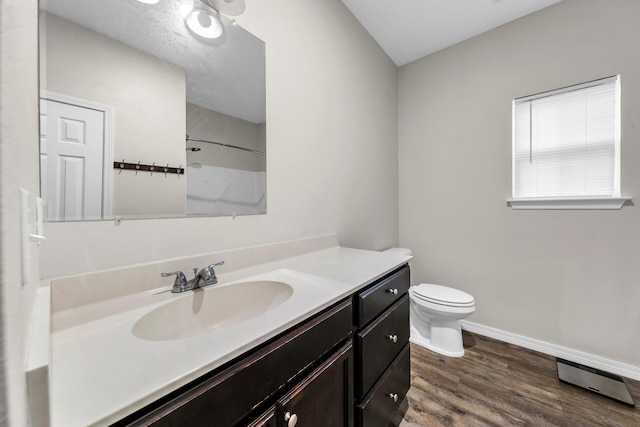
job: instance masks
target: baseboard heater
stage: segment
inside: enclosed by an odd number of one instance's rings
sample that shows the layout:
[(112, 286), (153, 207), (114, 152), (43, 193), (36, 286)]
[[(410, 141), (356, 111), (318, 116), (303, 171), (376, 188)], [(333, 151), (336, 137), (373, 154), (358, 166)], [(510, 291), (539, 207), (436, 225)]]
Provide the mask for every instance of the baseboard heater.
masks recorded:
[(634, 407), (635, 404), (621, 376), (559, 358), (557, 358), (557, 366), (558, 376), (561, 381), (590, 391), (615, 400), (629, 406)]

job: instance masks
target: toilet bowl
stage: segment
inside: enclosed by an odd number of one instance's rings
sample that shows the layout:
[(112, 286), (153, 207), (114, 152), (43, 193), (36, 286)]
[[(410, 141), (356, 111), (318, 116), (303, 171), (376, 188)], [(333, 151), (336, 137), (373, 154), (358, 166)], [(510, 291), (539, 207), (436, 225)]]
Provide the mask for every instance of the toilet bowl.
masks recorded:
[(409, 289), (410, 301), (410, 341), (416, 344), (443, 355), (451, 357), (462, 357), (464, 353), (461, 330), (460, 320), (465, 318), (475, 311), (475, 302), (474, 297), (463, 291), (435, 284), (420, 284)]

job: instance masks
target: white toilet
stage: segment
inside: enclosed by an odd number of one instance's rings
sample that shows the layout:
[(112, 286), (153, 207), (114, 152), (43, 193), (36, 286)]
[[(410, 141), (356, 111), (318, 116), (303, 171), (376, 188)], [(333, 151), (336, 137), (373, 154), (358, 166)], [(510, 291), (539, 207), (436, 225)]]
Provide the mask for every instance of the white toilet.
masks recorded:
[(420, 284), (409, 289), (410, 301), (410, 341), (416, 344), (443, 355), (451, 357), (462, 357), (464, 353), (461, 330), (460, 320), (467, 317), (475, 311), (475, 302), (473, 296), (463, 291), (435, 284)]
[[(410, 301), (410, 341), (440, 354), (451, 357), (462, 357), (464, 352), (460, 322), (459, 321), (467, 317), (475, 311), (475, 300), (470, 294), (456, 289), (434, 284), (420, 284), (409, 289)], [(412, 250), (403, 248), (390, 248), (383, 252), (399, 255), (412, 256)]]

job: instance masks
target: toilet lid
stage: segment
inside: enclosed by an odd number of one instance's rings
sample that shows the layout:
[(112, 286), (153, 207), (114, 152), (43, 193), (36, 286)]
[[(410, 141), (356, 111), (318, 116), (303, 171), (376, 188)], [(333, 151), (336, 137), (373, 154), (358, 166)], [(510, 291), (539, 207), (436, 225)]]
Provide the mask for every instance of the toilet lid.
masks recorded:
[(474, 305), (475, 303), (473, 296), (463, 291), (456, 289), (434, 284), (421, 284), (412, 288), (414, 296), (424, 301), (443, 305), (461, 307), (469, 307)]

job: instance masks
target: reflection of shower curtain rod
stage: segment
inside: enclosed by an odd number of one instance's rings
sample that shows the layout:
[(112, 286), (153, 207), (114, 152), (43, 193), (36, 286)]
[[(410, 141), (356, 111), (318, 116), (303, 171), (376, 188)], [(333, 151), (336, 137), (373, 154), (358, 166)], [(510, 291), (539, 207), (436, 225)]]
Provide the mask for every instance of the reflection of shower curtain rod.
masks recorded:
[(242, 147), (229, 144), (222, 143), (213, 141), (200, 139), (191, 137), (187, 134), (186, 137), (186, 141), (201, 142), (214, 144), (222, 146), (241, 150), (251, 152), (255, 154), (261, 155), (265, 155), (264, 151), (255, 150)]

